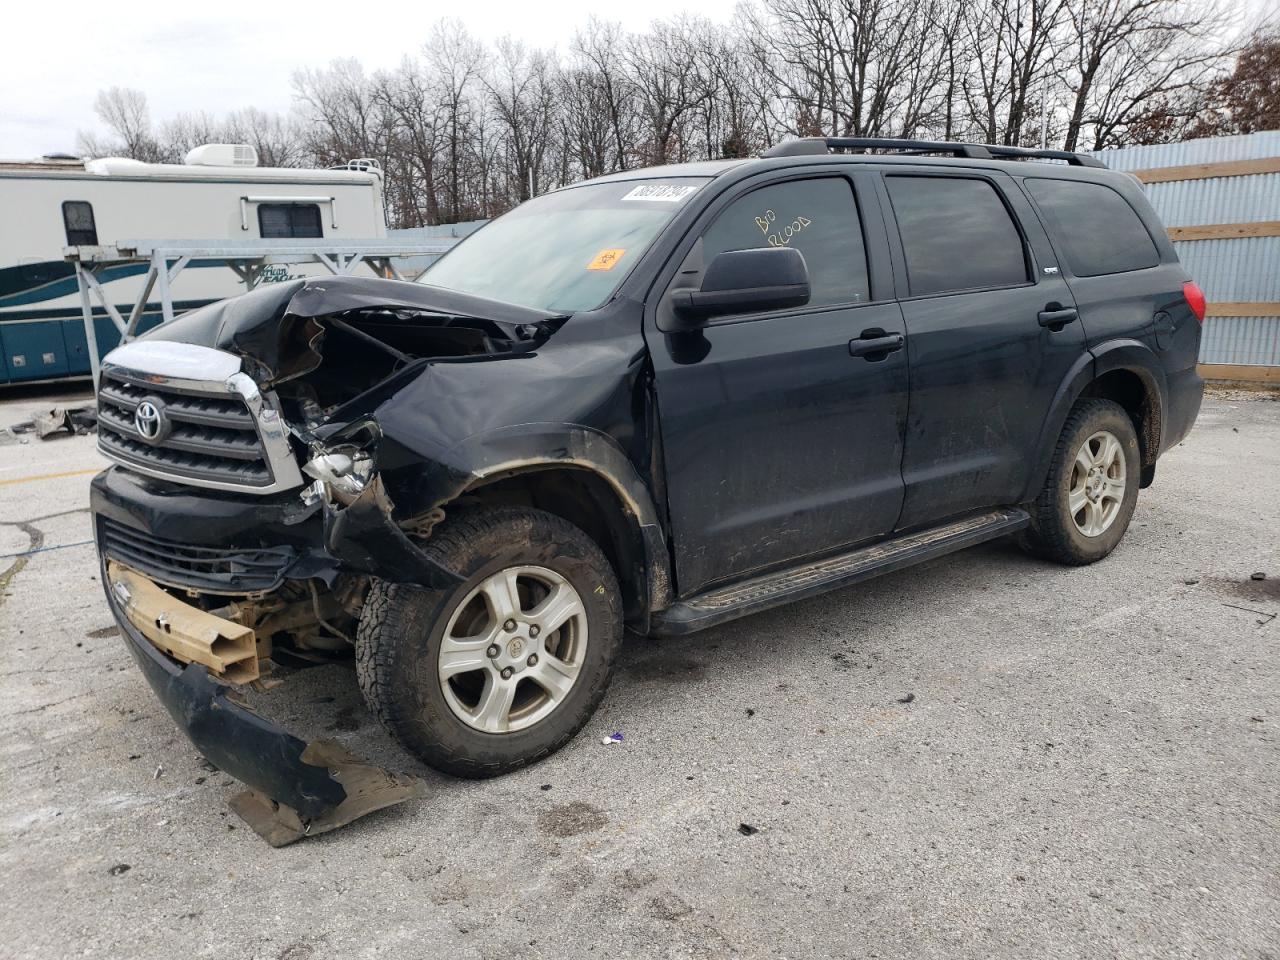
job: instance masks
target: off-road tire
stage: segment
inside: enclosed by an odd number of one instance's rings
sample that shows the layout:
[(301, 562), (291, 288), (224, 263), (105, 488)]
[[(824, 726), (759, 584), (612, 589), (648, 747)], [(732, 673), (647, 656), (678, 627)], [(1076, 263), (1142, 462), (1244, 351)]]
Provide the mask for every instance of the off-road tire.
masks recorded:
[[(1113, 401), (1098, 399), (1085, 399), (1077, 402), (1068, 416), (1055, 449), (1050, 469), (1041, 492), (1031, 507), (1032, 523), (1021, 539), (1022, 546), (1034, 555), (1068, 565), (1087, 565), (1103, 559), (1117, 546), (1127, 529), (1137, 501), (1141, 469), (1140, 451), (1134, 424), (1122, 407)], [(1077, 452), (1087, 439), (1101, 431), (1108, 431), (1119, 441), (1125, 461), (1125, 489), (1118, 512), (1108, 528), (1096, 536), (1087, 536), (1078, 529), (1067, 504), (1073, 466)]]
[[(366, 702), (385, 728), (407, 750), (438, 770), (461, 777), (484, 778), (509, 772), (548, 756), (567, 742), (586, 724), (606, 692), (623, 634), (622, 603), (614, 571), (599, 547), (581, 529), (550, 513), (530, 508), (500, 507), (458, 511), (438, 526), (421, 547), (439, 563), (465, 579), (457, 588), (441, 590), (374, 580), (363, 607), (356, 638), (356, 673)], [(584, 603), (589, 636), (579, 676), (564, 701), (543, 719), (522, 730), (494, 735), (472, 728), (455, 715), (445, 699), (437, 669), (441, 641), (453, 609), (483, 580), (503, 568), (533, 564), (550, 569), (567, 579)]]

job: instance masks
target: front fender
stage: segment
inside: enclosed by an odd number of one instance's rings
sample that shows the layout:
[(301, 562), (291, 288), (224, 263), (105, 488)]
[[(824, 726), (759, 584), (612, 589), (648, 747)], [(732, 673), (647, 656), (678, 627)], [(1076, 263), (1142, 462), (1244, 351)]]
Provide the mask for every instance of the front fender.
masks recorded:
[(610, 485), (639, 525), (658, 525), (658, 515), (647, 487), (619, 444), (603, 432), (575, 424), (546, 422), (515, 425), (470, 437), (450, 449), (443, 459), (472, 478), (472, 482), (536, 467), (569, 466), (590, 470), (598, 474)]
[(469, 437), (449, 450), (445, 456), (453, 476), (465, 475), (467, 483), (453, 495), (480, 482), (535, 469), (573, 468), (589, 471), (606, 482), (624, 509), (635, 555), (645, 558), (636, 586), (642, 589), (641, 608), (649, 611), (663, 608), (669, 603), (671, 586), (669, 554), (660, 518), (647, 485), (619, 444), (605, 433), (577, 424), (542, 422), (516, 425)]
[[(412, 454), (402, 446), (388, 459), (395, 462), (392, 482), (398, 490), (395, 500), (400, 518), (425, 514), (447, 504), (478, 484), (529, 471), (562, 468), (588, 470), (607, 484), (623, 511), (634, 555), (643, 558), (643, 570), (631, 571), (643, 610), (661, 609), (670, 602), (670, 558), (659, 514), (649, 489), (618, 442), (602, 432), (576, 423), (539, 422), (514, 425), (474, 434), (427, 458)], [(384, 442), (397, 443), (394, 436), (384, 435)]]

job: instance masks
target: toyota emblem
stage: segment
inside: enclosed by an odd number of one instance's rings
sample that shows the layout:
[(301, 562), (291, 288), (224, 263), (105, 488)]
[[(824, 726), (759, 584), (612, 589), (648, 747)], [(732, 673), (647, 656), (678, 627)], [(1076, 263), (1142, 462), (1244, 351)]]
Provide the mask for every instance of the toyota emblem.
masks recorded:
[(147, 443), (156, 444), (162, 441), (167, 432), (168, 423), (164, 411), (163, 404), (158, 400), (147, 398), (140, 402), (135, 409), (134, 418), (134, 424), (139, 437)]

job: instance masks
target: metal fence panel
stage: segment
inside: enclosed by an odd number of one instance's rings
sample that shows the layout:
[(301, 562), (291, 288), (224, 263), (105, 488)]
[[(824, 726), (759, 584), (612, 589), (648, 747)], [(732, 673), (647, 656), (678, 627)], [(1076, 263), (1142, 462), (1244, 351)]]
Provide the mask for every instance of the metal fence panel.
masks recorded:
[[(1144, 186), (1150, 201), (1167, 227), (1198, 226), (1280, 220), (1280, 174), (1251, 175), (1155, 183)], [(1280, 237), (1246, 238), (1175, 242), (1175, 247), (1184, 265), (1212, 303), (1280, 303)], [(1280, 130), (1260, 133), (1106, 151), (1095, 154), (1114, 170), (1128, 171), (1280, 157)], [(1209, 317), (1205, 322), (1200, 361), (1206, 364), (1280, 365), (1280, 316), (1255, 317)]]
[(1095, 152), (1111, 169), (1126, 171), (1252, 159), (1262, 159), (1280, 156), (1280, 131), (1267, 131), (1258, 133), (1187, 141), (1179, 143), (1131, 147)]
[(1200, 362), (1218, 364), (1280, 365), (1280, 317), (1211, 317), (1206, 319), (1202, 338)]
[(1208, 302), (1280, 302), (1280, 237), (1265, 237), (1178, 242), (1174, 245), (1183, 264), (1191, 276), (1204, 289)]
[(1194, 226), (1267, 220), (1280, 220), (1280, 173), (1146, 184), (1144, 189), (1151, 203), (1167, 226)]

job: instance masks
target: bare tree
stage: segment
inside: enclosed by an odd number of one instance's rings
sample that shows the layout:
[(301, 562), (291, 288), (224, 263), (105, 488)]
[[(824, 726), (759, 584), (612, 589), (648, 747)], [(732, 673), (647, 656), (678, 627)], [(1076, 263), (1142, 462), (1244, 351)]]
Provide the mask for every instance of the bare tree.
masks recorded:
[(556, 68), (550, 55), (541, 50), (530, 50), (508, 36), (498, 41), (496, 62), (490, 78), (484, 81), (496, 119), (501, 127), (507, 170), (511, 180), (507, 190), (522, 201), (538, 191), (538, 181), (554, 128), (557, 87)]
[(790, 103), (785, 124), (791, 132), (808, 135), (820, 132), (840, 136), (911, 136), (936, 124), (945, 113), (942, 91), (948, 65), (947, 44), (955, 41), (958, 0), (765, 0), (757, 13), (746, 13), (752, 62), (771, 76), (778, 96)]
[(985, 142), (1015, 145), (1023, 142), (1027, 120), (1053, 71), (1055, 46), (1066, 18), (1066, 0), (990, 0), (970, 7), (964, 20), (967, 58), (972, 66), (962, 85), (971, 123)]
[(478, 98), (478, 85), (487, 65), (488, 53), (455, 19), (438, 22), (424, 48), (424, 67), (437, 81), (437, 93), (443, 109), (445, 178), (443, 184), (443, 222), (456, 222), (473, 217), (476, 210), (467, 208), (468, 199), (467, 167), (475, 158), (470, 140), (477, 113), (484, 109)]
[(307, 161), (304, 132), (296, 119), (250, 107), (219, 118), (206, 112), (178, 114), (161, 124), (156, 138), (159, 155), (164, 162), (181, 163), (192, 148), (209, 143), (245, 143), (254, 146), (260, 166), (275, 167), (298, 166)]
[(439, 158), (444, 138), (444, 111), (433, 82), (416, 61), (406, 58), (395, 72), (377, 77), (374, 96), (395, 123), (388, 145), (389, 164), (398, 179), (407, 179), (413, 186), (396, 192), (400, 201), (396, 221), (407, 226), (439, 223), (441, 217), (437, 179)]
[(412, 183), (397, 152), (396, 119), (378, 97), (379, 81), (366, 75), (361, 65), (353, 59), (333, 61), (327, 68), (301, 71), (294, 75), (295, 102), (301, 119), (303, 153), (316, 165), (329, 166), (344, 163), (353, 158), (370, 158), (378, 161), (387, 173), (384, 185), (384, 205), (388, 222), (397, 225), (411, 225), (412, 217), (406, 217), (406, 209), (412, 209)]
[(354, 59), (296, 73), (294, 113), (282, 116), (250, 108), (225, 114), (184, 113), (165, 120), (153, 134), (144, 94), (115, 87), (100, 93), (95, 107), (108, 134), (82, 133), (85, 151), (178, 162), (193, 145), (213, 141), (253, 143), (265, 165), (334, 165), (359, 156), (383, 165), (386, 218), (392, 227), (444, 223), (499, 214), (532, 194), (581, 179), (639, 166), (705, 158), (749, 156), (787, 136), (941, 137), (1018, 144), (1050, 139), (1072, 148), (1280, 126), (1275, 93), (1280, 31), (1274, 24), (1251, 39), (1233, 68), (1217, 0), (746, 0), (727, 27), (695, 16), (658, 21), (637, 34), (592, 17), (574, 37), (564, 57), (505, 38), (493, 45), (480, 44), (455, 20), (438, 21), (417, 53), (392, 70), (370, 75)]
[(682, 17), (672, 21), (656, 21), (647, 33), (629, 36), (623, 54), (635, 92), (642, 132), (640, 141), (646, 163), (659, 164), (688, 160), (688, 126), (693, 110), (712, 94), (706, 78), (692, 68), (697, 59), (696, 35), (706, 24), (693, 18)]
[(1180, 91), (1198, 87), (1223, 58), (1221, 49), (1207, 40), (1224, 26), (1213, 6), (1176, 0), (1071, 0), (1068, 7), (1069, 31), (1061, 61), (1061, 78), (1071, 101), (1063, 147), (1074, 151), (1089, 128), (1094, 132), (1089, 145), (1098, 150), (1117, 140), (1123, 130), (1157, 102), (1165, 102)]
[(146, 94), (135, 89), (114, 86), (98, 92), (94, 105), (95, 114), (115, 137), (114, 141), (104, 140), (91, 133), (82, 132), (79, 136), (81, 153), (101, 156), (111, 154), (154, 163), (161, 159), (160, 149), (152, 133)]
[(603, 173), (629, 168), (637, 153), (637, 110), (635, 84), (627, 72), (625, 59), (621, 55), (626, 37), (617, 23), (605, 23), (591, 17), (584, 31), (576, 34), (572, 46), (580, 70), (589, 75), (596, 88), (596, 97), (605, 111), (612, 140), (612, 156)]

